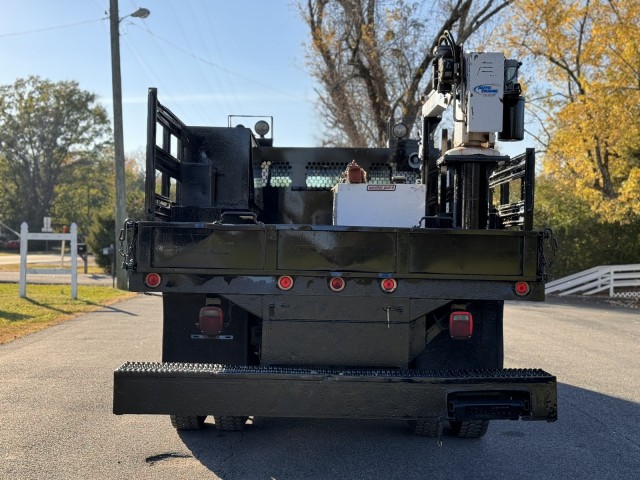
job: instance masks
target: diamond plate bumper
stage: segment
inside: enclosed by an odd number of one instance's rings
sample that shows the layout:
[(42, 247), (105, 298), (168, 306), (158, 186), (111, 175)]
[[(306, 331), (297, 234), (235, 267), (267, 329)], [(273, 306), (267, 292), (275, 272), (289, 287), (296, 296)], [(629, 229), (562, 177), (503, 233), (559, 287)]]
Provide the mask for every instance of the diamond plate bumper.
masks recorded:
[[(163, 363), (143, 363), (127, 362), (114, 372), (114, 399), (113, 410), (115, 414), (236, 415), (286, 417), (407, 419), (435, 416), (450, 419), (461, 419), (459, 398), (463, 397), (468, 413), (465, 418), (514, 418), (513, 410), (507, 417), (500, 414), (503, 404), (512, 404), (512, 399), (517, 397), (522, 405), (515, 418), (552, 421), (557, 419), (556, 378), (542, 370), (524, 369), (435, 371), (358, 369), (325, 369), (233, 366), (205, 364)], [(476, 409), (474, 402), (483, 408)]]

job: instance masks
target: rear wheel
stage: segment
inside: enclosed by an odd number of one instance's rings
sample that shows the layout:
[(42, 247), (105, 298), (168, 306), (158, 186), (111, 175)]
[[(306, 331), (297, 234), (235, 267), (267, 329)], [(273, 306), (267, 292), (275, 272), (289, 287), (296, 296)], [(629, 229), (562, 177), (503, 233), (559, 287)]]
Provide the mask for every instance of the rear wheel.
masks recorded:
[(197, 430), (201, 429), (204, 423), (206, 416), (200, 416), (178, 415), (170, 415), (172, 426), (178, 430)]
[(247, 416), (214, 416), (215, 424), (217, 429), (224, 431), (240, 431), (244, 430), (244, 427), (248, 418)]
[(489, 420), (470, 420), (466, 421), (451, 421), (450, 424), (454, 435), (463, 438), (479, 438), (484, 436), (487, 431), (489, 423)]

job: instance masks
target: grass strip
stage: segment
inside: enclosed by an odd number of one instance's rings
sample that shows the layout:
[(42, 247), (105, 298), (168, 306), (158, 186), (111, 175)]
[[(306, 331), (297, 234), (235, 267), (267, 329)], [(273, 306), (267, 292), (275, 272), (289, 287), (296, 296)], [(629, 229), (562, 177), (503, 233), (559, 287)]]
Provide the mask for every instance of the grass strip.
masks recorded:
[(29, 284), (27, 290), (27, 298), (19, 298), (19, 285), (14, 283), (0, 283), (0, 344), (5, 343), (25, 335), (65, 321), (82, 313), (96, 310), (103, 306), (111, 304), (123, 299), (132, 297), (137, 294), (103, 286), (78, 285), (78, 299), (71, 299), (71, 285), (51, 285)]

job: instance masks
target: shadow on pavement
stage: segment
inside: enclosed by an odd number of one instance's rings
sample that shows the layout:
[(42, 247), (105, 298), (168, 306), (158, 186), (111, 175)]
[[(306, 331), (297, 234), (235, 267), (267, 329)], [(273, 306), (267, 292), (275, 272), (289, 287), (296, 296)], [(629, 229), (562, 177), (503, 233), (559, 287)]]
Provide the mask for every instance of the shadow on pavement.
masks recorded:
[(435, 438), (413, 437), (404, 421), (342, 420), (259, 418), (243, 432), (218, 432), (209, 416), (203, 431), (180, 431), (180, 438), (199, 462), (223, 479), (273, 479), (378, 478), (382, 479), (467, 478), (537, 478), (595, 478), (636, 479), (640, 468), (640, 404), (619, 399), (565, 384), (559, 384), (559, 419), (557, 423), (493, 421), (486, 436), (478, 441), (455, 438), (446, 429), (442, 438), (443, 444), (440, 448)]

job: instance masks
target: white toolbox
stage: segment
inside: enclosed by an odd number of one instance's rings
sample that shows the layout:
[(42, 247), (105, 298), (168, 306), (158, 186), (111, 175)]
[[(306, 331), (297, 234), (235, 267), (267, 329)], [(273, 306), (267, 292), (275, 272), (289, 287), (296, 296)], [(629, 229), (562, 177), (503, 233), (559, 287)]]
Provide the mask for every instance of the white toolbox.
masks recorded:
[(404, 227), (408, 228), (418, 225), (420, 219), (425, 215), (426, 185), (420, 184), (396, 184), (380, 185), (339, 183), (334, 188), (333, 215), (333, 224), (340, 226)]

